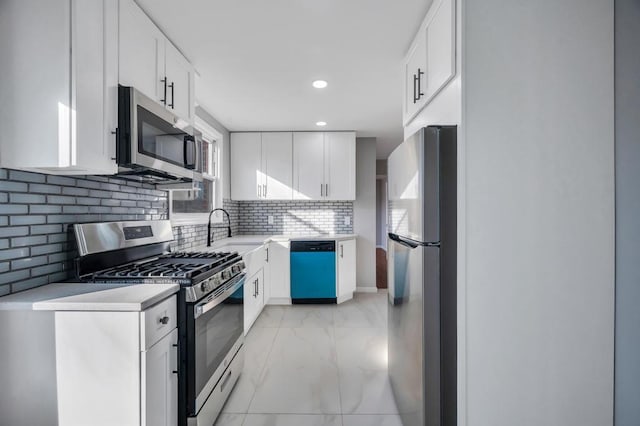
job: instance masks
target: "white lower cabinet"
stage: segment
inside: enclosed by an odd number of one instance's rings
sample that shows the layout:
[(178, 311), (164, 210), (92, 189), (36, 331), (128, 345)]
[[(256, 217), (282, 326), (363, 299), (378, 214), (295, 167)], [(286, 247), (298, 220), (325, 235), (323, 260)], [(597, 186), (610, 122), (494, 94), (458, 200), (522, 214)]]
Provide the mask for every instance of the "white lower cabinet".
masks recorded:
[(244, 289), (244, 330), (246, 335), (264, 307), (264, 299), (263, 295), (264, 291), (264, 278), (263, 269), (261, 269), (245, 280)]
[(169, 426), (174, 425), (177, 418), (177, 388), (178, 382), (177, 367), (178, 363), (176, 347), (178, 338), (177, 329), (163, 338), (148, 350), (142, 353), (141, 359), (142, 363), (141, 371), (143, 384), (141, 401), (143, 406), (141, 411), (143, 416), (141, 424), (148, 425)]
[(275, 304), (291, 304), (290, 281), (290, 241), (277, 242), (273, 241), (268, 244), (269, 248), (269, 299), (264, 303)]
[(356, 239), (351, 239), (337, 242), (337, 287), (338, 303), (351, 299), (356, 289)]
[(80, 311), (63, 311), (55, 313), (56, 365), (58, 406), (58, 424), (68, 426), (141, 426), (174, 426), (177, 421), (177, 370), (178, 366), (177, 343), (176, 296), (173, 296), (142, 312)]

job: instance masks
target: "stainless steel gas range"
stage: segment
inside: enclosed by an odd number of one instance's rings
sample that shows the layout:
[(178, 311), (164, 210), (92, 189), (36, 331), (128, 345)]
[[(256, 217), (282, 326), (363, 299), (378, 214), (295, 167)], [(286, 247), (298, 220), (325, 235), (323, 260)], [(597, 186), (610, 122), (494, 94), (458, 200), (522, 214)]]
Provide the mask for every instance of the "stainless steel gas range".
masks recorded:
[(74, 226), (79, 254), (76, 264), (77, 276), (84, 281), (100, 283), (177, 283), (182, 287), (178, 295), (178, 351), (179, 355), (178, 384), (178, 426), (212, 426), (239, 376), (244, 362), (243, 335), (244, 308), (243, 303), (243, 288), (245, 277), (245, 264), (236, 252), (170, 252), (173, 236), (170, 221), (136, 221), (83, 224)]

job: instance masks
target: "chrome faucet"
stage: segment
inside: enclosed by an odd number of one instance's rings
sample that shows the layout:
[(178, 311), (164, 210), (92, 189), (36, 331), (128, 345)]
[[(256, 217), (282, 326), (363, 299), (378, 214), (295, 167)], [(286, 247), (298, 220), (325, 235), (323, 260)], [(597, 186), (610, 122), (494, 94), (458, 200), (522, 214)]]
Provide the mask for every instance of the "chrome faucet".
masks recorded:
[(208, 230), (207, 241), (207, 247), (211, 247), (212, 233), (211, 218), (214, 212), (218, 211), (222, 211), (226, 216), (227, 220), (227, 237), (231, 237), (232, 236), (231, 229), (230, 216), (228, 212), (224, 209), (222, 208), (216, 208), (212, 210), (211, 209), (208, 220), (208, 225), (207, 232)]

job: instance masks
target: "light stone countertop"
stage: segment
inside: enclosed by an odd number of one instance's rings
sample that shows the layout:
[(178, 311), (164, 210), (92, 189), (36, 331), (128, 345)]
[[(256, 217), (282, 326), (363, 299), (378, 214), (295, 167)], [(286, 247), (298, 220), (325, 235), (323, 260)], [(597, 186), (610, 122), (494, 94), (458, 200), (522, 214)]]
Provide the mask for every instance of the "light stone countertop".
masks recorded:
[(264, 244), (270, 242), (307, 241), (328, 240), (341, 241), (358, 238), (356, 234), (333, 234), (331, 235), (242, 235), (218, 240), (213, 242), (211, 247), (201, 246), (194, 248), (189, 251), (236, 251), (243, 256)]
[(142, 311), (177, 292), (180, 287), (176, 284), (106, 284), (84, 283), (54, 283), (0, 298), (0, 310), (27, 310), (62, 311)]

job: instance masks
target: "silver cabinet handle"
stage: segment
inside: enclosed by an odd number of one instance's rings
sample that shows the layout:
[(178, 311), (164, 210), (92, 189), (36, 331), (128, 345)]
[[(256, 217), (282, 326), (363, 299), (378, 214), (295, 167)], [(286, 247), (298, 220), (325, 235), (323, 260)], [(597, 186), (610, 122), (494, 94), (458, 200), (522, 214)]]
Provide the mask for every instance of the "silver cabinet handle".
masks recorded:
[(321, 197), (324, 196), (323, 190), (323, 186), (324, 186), (321, 182)]
[(259, 185), (257, 185), (257, 197), (260, 198), (261, 190), (261, 186)]
[(167, 103), (167, 80), (166, 75), (164, 78), (159, 81), (162, 83), (163, 83), (163, 99), (160, 100), (166, 107)]
[(343, 251), (344, 246), (342, 245), (340, 245), (340, 256), (341, 258), (345, 257), (342, 255), (344, 254)]
[(267, 185), (265, 185), (267, 184), (263, 185), (263, 197), (266, 198), (267, 196)]
[(269, 249), (268, 247), (264, 250), (266, 250), (266, 261), (268, 264), (269, 260)]
[(325, 184), (325, 196), (328, 197), (328, 184)]

